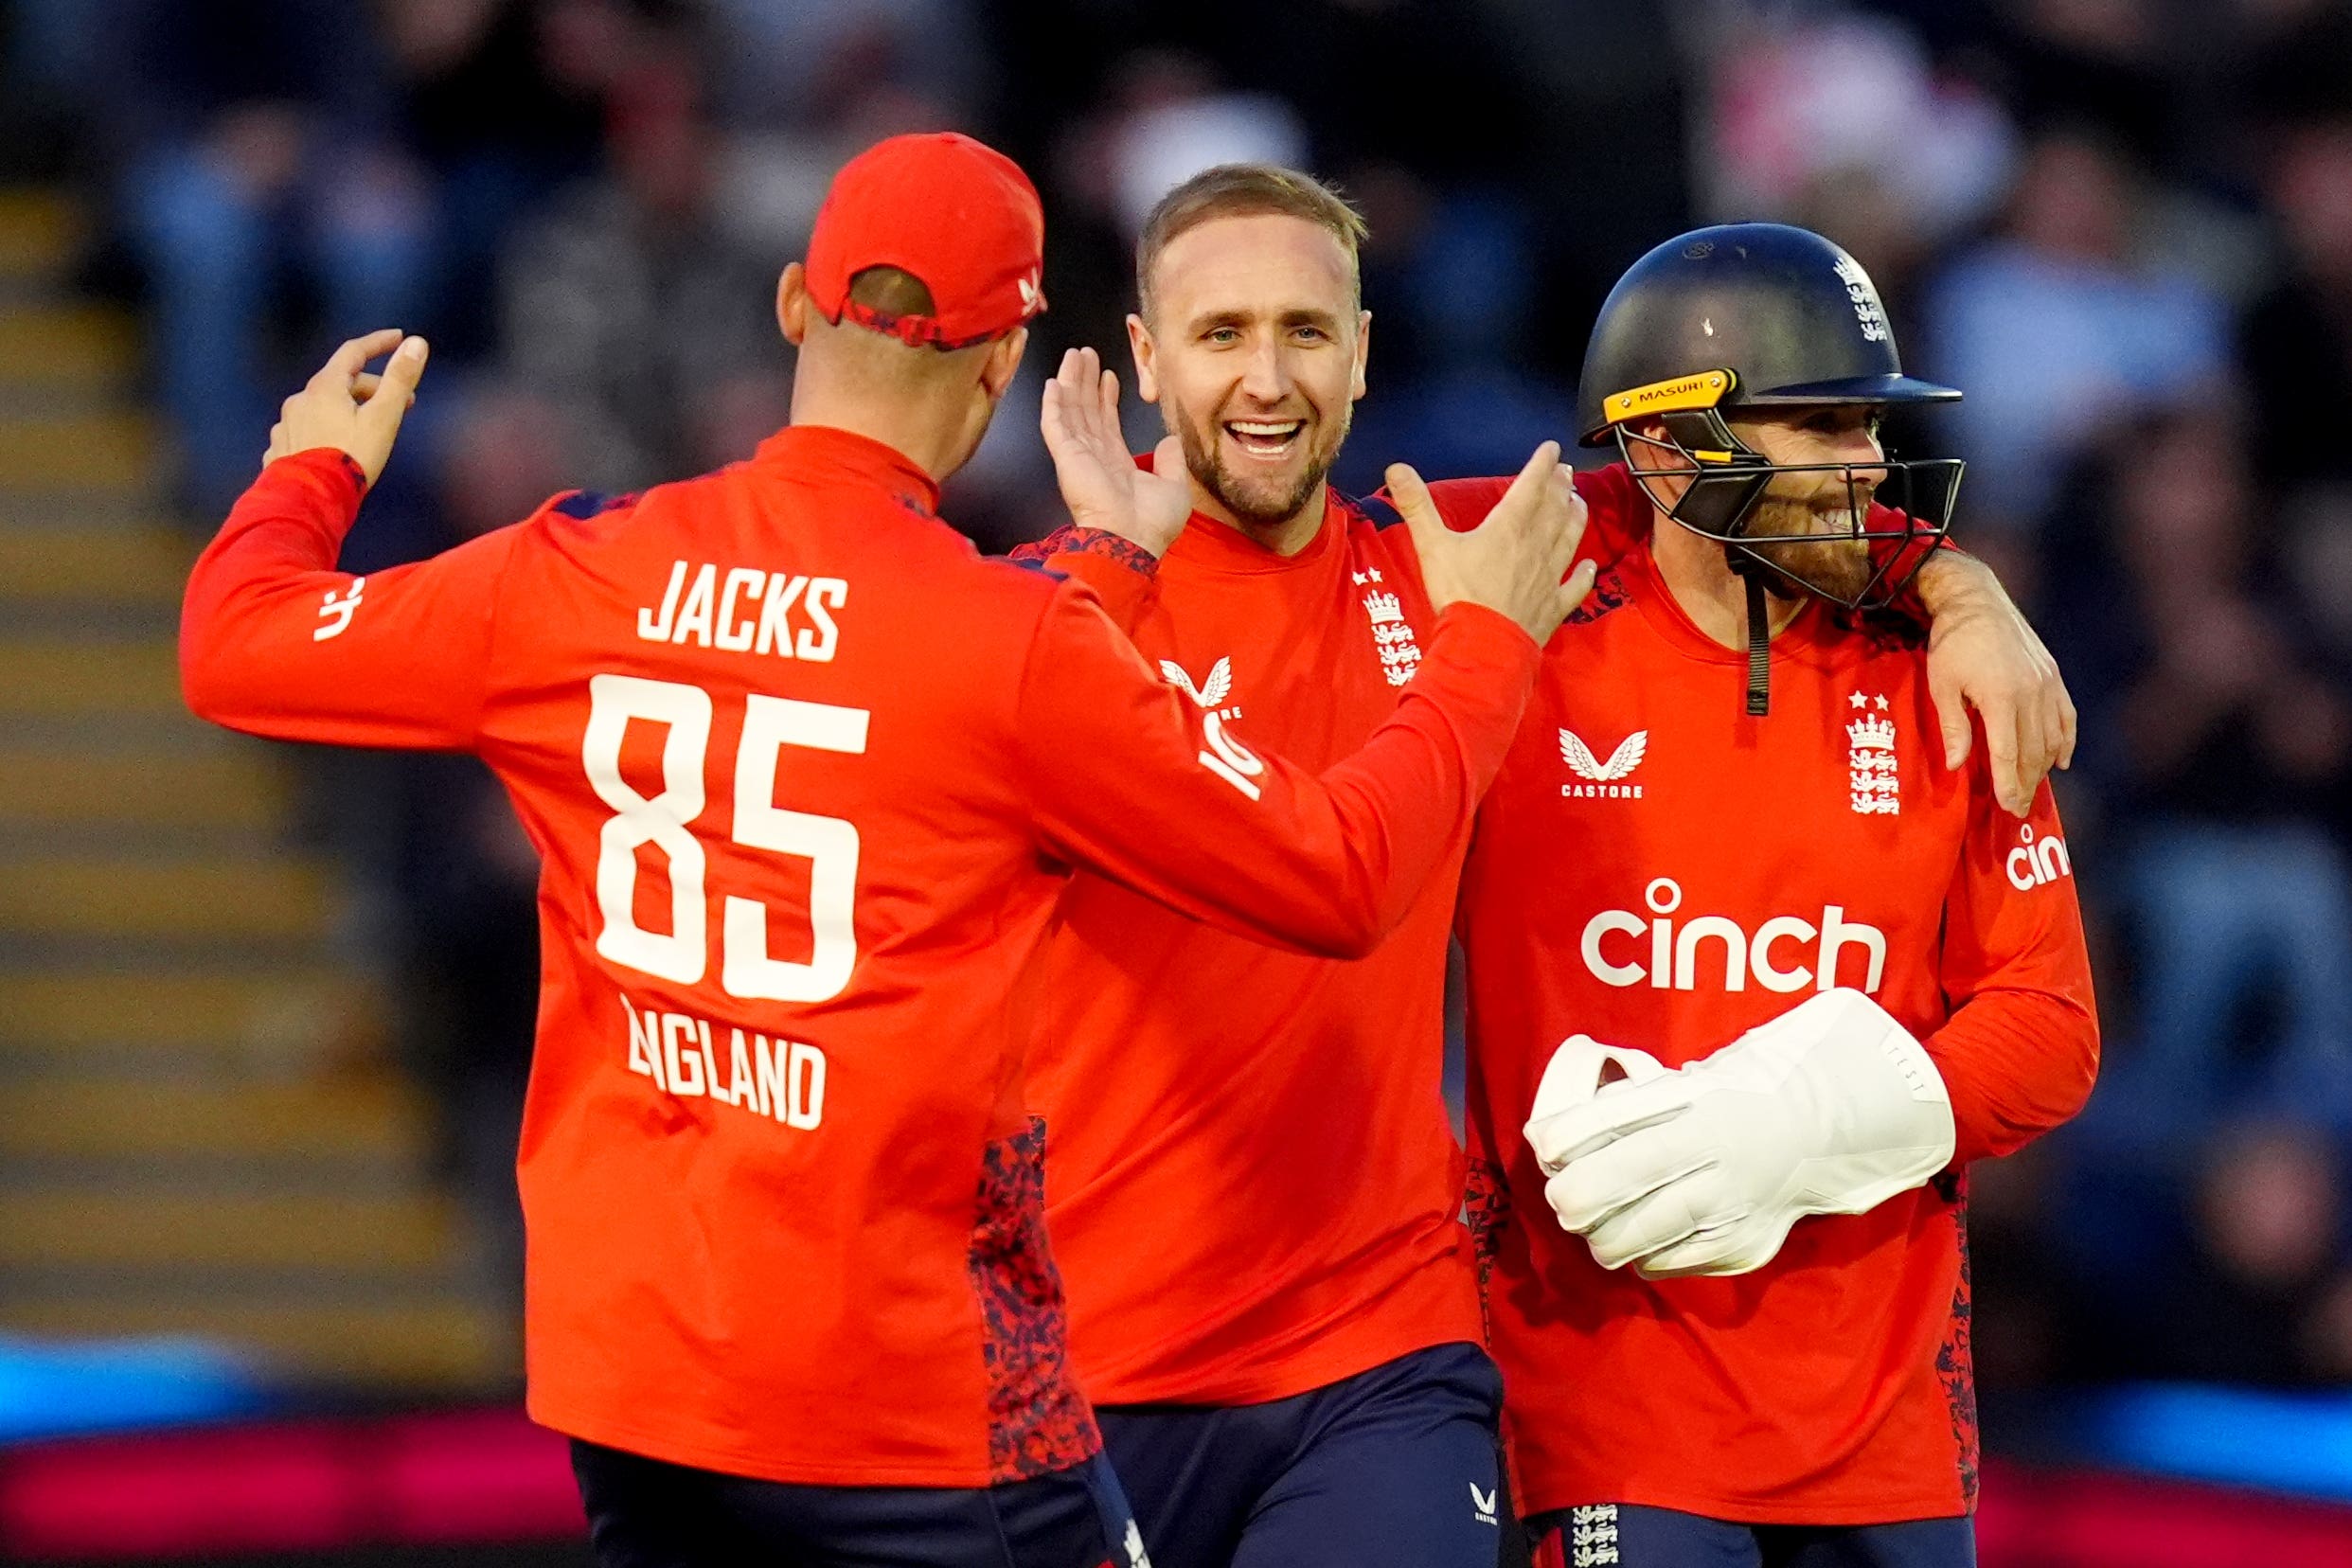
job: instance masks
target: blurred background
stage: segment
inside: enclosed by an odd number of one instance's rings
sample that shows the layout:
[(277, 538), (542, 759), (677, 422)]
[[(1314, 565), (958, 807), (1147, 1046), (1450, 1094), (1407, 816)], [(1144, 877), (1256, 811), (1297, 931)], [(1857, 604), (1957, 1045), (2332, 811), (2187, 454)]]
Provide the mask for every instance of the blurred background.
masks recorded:
[(2352, 1563), (2352, 10), (2330, 0), (1918, 0), (1883, 4), (1490, 0), (0, 0), (0, 1559), (29, 1561), (581, 1562), (561, 1448), (520, 1419), (513, 1148), (534, 1004), (533, 859), (488, 776), (468, 760), (278, 749), (203, 729), (180, 710), (170, 641), (186, 563), (255, 472), (276, 405), (344, 335), (389, 324), (432, 336), (433, 372), (344, 564), (376, 569), (518, 519), (559, 488), (627, 490), (741, 457), (785, 417), (792, 369), (771, 300), (834, 169), (884, 134), (967, 128), (1018, 156), (1045, 194), (1050, 302), (1024, 380), (945, 510), (990, 550), (1043, 533), (1058, 514), (1035, 426), (1038, 371), (1076, 343), (1122, 350), (1134, 227), (1161, 191), (1211, 162), (1269, 158), (1336, 179), (1370, 217), (1371, 384), (1338, 480), (1359, 490), (1399, 457), (1434, 475), (1513, 471), (1539, 439), (1566, 433), (1590, 315), (1619, 270), (1660, 239), (1702, 222), (1773, 217), (1827, 232), (1875, 275), (1913, 369), (1966, 387), (1967, 402), (1894, 432), (1902, 446), (1971, 459), (1956, 532), (1998, 567), (2057, 652), (2082, 710), (2082, 752), (2059, 786), (2107, 1021), (2107, 1074), (2077, 1125), (1974, 1176), (1975, 1345), (1987, 1450), (1983, 1559), (1992, 1568)]

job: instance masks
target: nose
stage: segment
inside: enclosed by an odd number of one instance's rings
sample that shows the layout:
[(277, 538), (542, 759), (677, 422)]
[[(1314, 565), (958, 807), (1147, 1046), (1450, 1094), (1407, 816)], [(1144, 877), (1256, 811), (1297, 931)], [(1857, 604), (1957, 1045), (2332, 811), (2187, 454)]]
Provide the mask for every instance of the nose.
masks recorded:
[(1853, 483), (1867, 490), (1874, 490), (1887, 476), (1883, 448), (1876, 434), (1867, 428), (1857, 428), (1840, 434), (1835, 445), (1831, 461), (1845, 465)]
[(1281, 402), (1290, 389), (1292, 379), (1279, 343), (1272, 333), (1256, 336), (1249, 350), (1238, 389), (1244, 396), (1256, 402), (1270, 405)]

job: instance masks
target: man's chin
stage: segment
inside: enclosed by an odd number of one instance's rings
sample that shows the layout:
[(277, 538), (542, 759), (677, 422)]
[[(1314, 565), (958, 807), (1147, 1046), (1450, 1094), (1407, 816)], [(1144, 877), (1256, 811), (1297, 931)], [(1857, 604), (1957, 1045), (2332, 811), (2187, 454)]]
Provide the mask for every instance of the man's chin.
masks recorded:
[(1857, 553), (1830, 543), (1774, 544), (1757, 540), (1751, 543), (1757, 555), (1808, 593), (1845, 604), (1853, 604), (1868, 587), (1875, 569), (1866, 552)]

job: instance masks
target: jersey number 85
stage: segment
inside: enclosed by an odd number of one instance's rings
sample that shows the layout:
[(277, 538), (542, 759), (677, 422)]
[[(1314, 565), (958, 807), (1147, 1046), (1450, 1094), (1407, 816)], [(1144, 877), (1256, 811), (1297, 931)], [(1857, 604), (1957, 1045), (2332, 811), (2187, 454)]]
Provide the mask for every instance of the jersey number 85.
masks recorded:
[[(598, 797), (616, 813), (602, 826), (596, 882), (602, 925), (595, 948), (607, 960), (680, 984), (697, 984), (706, 972), (708, 952), (704, 849), (687, 827), (705, 809), (704, 768), (714, 711), (710, 694), (695, 686), (600, 673), (591, 679), (592, 706), (581, 747), (586, 776)], [(733, 838), (738, 844), (809, 859), (812, 948), (807, 963), (770, 957), (767, 906), (733, 895), (723, 899), (722, 989), (732, 997), (807, 1003), (829, 1001), (848, 985), (857, 953), (852, 911), (860, 850), (859, 831), (846, 820), (785, 810), (773, 802), (781, 749), (788, 745), (855, 756), (866, 750), (869, 710), (749, 694), (736, 758)], [(633, 719), (665, 724), (661, 792), (649, 799), (622, 778), (622, 742)], [(668, 860), (672, 927), (666, 935), (639, 926), (634, 914), (638, 847), (650, 844)]]

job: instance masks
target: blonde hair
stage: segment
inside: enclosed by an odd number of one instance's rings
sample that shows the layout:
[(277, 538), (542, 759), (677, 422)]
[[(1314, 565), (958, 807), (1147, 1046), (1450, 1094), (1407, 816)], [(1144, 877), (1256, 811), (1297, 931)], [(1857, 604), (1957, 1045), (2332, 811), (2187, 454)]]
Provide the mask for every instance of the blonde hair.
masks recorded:
[(1351, 276), (1356, 278), (1355, 304), (1362, 305), (1357, 252), (1369, 233), (1363, 217), (1337, 189), (1304, 172), (1271, 164), (1237, 163), (1216, 166), (1186, 180), (1164, 196), (1148, 216), (1136, 244), (1136, 278), (1139, 306), (1148, 322), (1152, 316), (1151, 275), (1161, 252), (1179, 236), (1207, 222), (1229, 217), (1276, 215), (1298, 218), (1323, 228), (1337, 240), (1347, 256)]

